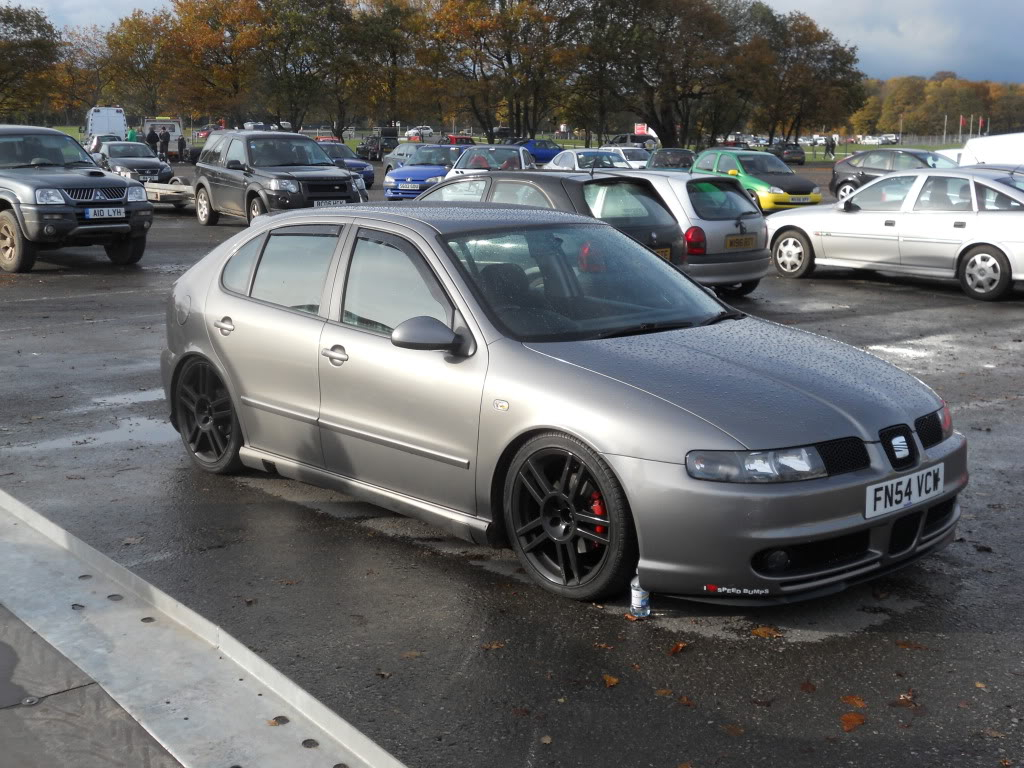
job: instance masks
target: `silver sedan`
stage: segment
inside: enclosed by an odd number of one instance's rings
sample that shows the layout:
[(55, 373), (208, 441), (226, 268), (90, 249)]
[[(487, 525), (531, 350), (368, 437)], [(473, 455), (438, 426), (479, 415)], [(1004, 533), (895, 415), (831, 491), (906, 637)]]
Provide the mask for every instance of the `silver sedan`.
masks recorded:
[(1011, 292), (1014, 281), (1024, 281), (1024, 177), (1006, 169), (982, 166), (893, 172), (874, 181), (834, 205), (780, 212), (768, 218), (774, 264), (780, 276), (794, 278), (809, 276), (818, 265), (880, 270), (927, 277), (956, 278), (967, 295), (978, 300), (997, 300)]
[(956, 498), (967, 482), (966, 439), (953, 430), (947, 405), (919, 380), (857, 349), (736, 312), (647, 249), (603, 222), (573, 214), (481, 204), (460, 206), (416, 203), (401, 207), (357, 206), (265, 216), (209, 254), (176, 282), (167, 307), (167, 345), (160, 362), (173, 422), (195, 467), (218, 474), (244, 467), (330, 487), (429, 522), (475, 542), (511, 546), (535, 582), (559, 595), (588, 601), (623, 591), (637, 570), (643, 588), (699, 599), (781, 601), (829, 593), (904, 565), (951, 542), (961, 513)]

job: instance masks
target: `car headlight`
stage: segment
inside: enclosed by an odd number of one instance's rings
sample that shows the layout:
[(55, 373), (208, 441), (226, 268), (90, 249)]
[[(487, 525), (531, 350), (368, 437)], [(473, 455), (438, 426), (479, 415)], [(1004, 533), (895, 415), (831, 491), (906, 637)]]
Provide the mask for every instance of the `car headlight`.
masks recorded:
[(819, 452), (812, 446), (801, 447), (763, 451), (692, 451), (687, 454), (685, 462), (688, 474), (696, 479), (720, 482), (745, 483), (763, 483), (801, 481), (828, 476)]
[(120, 165), (110, 165), (110, 170), (116, 173), (130, 173), (131, 169), (127, 168), (126, 166)]
[(284, 191), (297, 194), (299, 191), (298, 183), (294, 180), (288, 179), (272, 179), (270, 182), (269, 189), (273, 191)]
[(127, 194), (127, 202), (145, 202), (147, 199), (146, 191), (142, 185), (137, 186), (133, 185), (128, 187)]
[(446, 177), (442, 176), (436, 176), (425, 179), (425, 183), (430, 184), (435, 184), (441, 182)]
[(773, 194), (784, 194), (784, 190), (776, 186), (771, 186), (768, 191)]
[(63, 205), (65, 201), (61, 192), (57, 189), (48, 189), (44, 188), (35, 190), (35, 199), (37, 204), (44, 205), (48, 205), (52, 204), (59, 205)]
[(943, 407), (938, 413), (942, 430), (942, 440), (945, 440), (952, 436), (954, 431), (953, 427), (951, 411), (949, 404), (943, 401)]
[(387, 175), (384, 180), (383, 185), (386, 187), (394, 187), (397, 183), (395, 179)]
[(359, 190), (365, 190), (365, 182), (362, 177), (357, 175), (352, 177), (352, 182), (354, 187)]
[(821, 191), (820, 187), (816, 186), (812, 190), (811, 194), (816, 195), (821, 193)]

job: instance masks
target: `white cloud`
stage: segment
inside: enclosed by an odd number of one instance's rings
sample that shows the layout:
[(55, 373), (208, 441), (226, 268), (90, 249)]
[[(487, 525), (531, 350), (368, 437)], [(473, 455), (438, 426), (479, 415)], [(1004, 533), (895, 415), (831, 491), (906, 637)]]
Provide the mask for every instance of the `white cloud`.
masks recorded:
[(144, 0), (140, 3), (136, 0), (109, 0), (99, 3), (80, 2), (79, 0), (23, 0), (22, 5), (34, 6), (46, 13), (52, 23), (59, 28), (66, 26), (85, 26), (96, 25), (105, 27), (130, 14), (137, 9), (148, 11), (167, 5), (161, 0)]

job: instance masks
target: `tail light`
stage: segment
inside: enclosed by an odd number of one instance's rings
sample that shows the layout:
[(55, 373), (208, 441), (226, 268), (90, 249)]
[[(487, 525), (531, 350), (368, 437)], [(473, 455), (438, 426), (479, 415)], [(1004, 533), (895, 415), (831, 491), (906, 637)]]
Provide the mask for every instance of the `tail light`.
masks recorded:
[(684, 237), (686, 245), (686, 255), (704, 255), (706, 252), (706, 235), (702, 228), (694, 226), (686, 230)]

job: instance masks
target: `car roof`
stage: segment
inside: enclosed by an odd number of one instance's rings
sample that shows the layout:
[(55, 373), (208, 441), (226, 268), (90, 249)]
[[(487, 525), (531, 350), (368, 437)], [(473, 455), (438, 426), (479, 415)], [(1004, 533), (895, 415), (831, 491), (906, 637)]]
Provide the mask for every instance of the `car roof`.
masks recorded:
[(870, 149), (860, 150), (852, 155), (853, 156), (869, 152), (903, 152), (913, 154), (936, 154), (933, 150), (919, 148), (893, 147), (878, 146), (878, 147)]
[(251, 138), (272, 138), (286, 136), (291, 137), (300, 136), (304, 138), (310, 138), (301, 134), (288, 131), (269, 131), (238, 129), (222, 129), (211, 133), (225, 135), (234, 135)]
[(53, 129), (33, 126), (15, 125), (4, 124), (0, 126), (0, 135), (24, 134), (37, 135), (67, 135), (60, 131)]
[[(415, 224), (424, 225), (443, 235), (453, 235), (495, 228), (520, 228), (526, 226), (551, 224), (586, 224), (608, 226), (593, 218), (569, 212), (493, 203), (466, 203), (411, 201), (398, 207), (393, 204), (371, 203), (339, 206), (333, 209), (320, 209), (323, 214), (365, 217), (409, 226)], [(297, 209), (282, 212), (266, 217), (272, 226), (291, 219), (309, 218), (312, 209)]]
[(112, 145), (116, 144), (119, 145), (123, 144), (128, 145), (135, 145), (147, 147), (149, 146), (144, 142), (135, 142), (120, 140), (116, 141), (112, 141), (102, 142), (106, 145)]
[(495, 149), (499, 148), (506, 149), (516, 149), (521, 148), (515, 144), (477, 144), (472, 147), (472, 149)]

